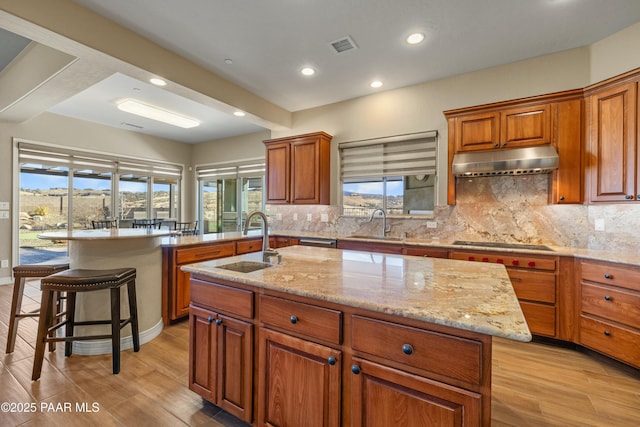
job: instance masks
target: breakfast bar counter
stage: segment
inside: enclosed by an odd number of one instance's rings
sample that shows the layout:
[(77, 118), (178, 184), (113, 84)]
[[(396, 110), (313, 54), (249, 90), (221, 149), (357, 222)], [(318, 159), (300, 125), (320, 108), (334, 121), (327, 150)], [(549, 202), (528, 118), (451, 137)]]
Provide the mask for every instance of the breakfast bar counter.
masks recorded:
[[(52, 240), (69, 241), (69, 259), (71, 268), (96, 269), (106, 269), (132, 267), (137, 269), (136, 288), (140, 335), (141, 344), (150, 341), (162, 331), (163, 325), (161, 314), (162, 292), (162, 265), (161, 246), (162, 238), (170, 234), (169, 230), (154, 230), (138, 228), (75, 230), (41, 233), (38, 238)], [(78, 321), (93, 319), (109, 319), (110, 311), (108, 290), (78, 294), (76, 305), (76, 317)], [(73, 342), (73, 353), (78, 354), (108, 354), (112, 352), (110, 340), (96, 341), (95, 340)], [(123, 350), (132, 347), (130, 328), (124, 328), (122, 332), (123, 341), (122, 346)], [(101, 326), (84, 327), (80, 332), (88, 335), (103, 332), (105, 327)], [(124, 316), (129, 312), (124, 297), (121, 308)]]

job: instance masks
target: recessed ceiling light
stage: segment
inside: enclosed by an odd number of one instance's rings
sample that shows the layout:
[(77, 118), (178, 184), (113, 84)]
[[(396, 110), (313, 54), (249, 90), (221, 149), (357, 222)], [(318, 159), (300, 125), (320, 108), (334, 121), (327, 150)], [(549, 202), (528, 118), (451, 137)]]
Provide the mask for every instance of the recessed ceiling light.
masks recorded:
[(245, 112), (241, 111), (235, 111), (233, 114), (238, 117), (243, 117), (245, 116)]
[(147, 104), (131, 99), (125, 99), (117, 104), (117, 108), (123, 111), (140, 116), (165, 123), (184, 128), (190, 128), (199, 126), (200, 122), (194, 119)]
[(225, 64), (230, 65), (233, 63), (232, 59), (228, 58), (227, 58), (224, 60)]
[(167, 84), (165, 80), (158, 78), (152, 78), (148, 81), (153, 84), (157, 86), (166, 86)]
[(412, 33), (414, 34), (410, 34), (406, 39), (407, 44), (418, 44), (422, 42), (426, 36), (422, 33)]
[(301, 69), (301, 73), (306, 76), (311, 76), (315, 74), (315, 69), (314, 69), (310, 67), (305, 67)]
[(381, 81), (375, 80), (377, 81), (373, 81), (370, 83), (370, 87), (374, 88), (378, 88), (382, 87), (383, 83)]

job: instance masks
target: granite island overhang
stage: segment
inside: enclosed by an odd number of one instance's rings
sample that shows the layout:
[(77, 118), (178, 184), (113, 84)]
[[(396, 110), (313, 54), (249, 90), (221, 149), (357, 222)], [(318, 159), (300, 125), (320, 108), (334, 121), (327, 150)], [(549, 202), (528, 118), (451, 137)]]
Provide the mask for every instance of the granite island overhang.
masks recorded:
[(532, 338), (504, 265), (301, 246), (279, 248), (280, 260), (273, 256), (266, 265), (260, 252), (182, 266), (183, 271), (191, 273), (190, 343), (190, 388), (221, 408), (254, 425), (293, 425), (303, 417), (317, 418), (318, 425), (365, 425), (364, 419), (389, 419), (407, 426), (422, 425), (426, 416), (432, 425), (490, 426), (491, 402), (491, 356), (492, 336), (527, 342)]

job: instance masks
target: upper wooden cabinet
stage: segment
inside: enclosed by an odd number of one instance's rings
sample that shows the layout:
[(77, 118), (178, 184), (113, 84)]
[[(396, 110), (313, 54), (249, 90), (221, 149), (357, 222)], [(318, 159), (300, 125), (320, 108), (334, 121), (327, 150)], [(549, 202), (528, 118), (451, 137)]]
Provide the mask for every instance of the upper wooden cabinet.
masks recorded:
[(460, 152), (501, 150), (548, 144), (553, 145), (559, 153), (559, 166), (550, 179), (550, 200), (554, 203), (581, 203), (583, 199), (583, 175), (582, 152), (583, 130), (583, 89), (575, 90), (454, 110), (444, 111), (448, 120), (449, 162), (448, 205), (455, 205), (455, 178), (451, 172), (453, 155)]
[(549, 144), (551, 140), (551, 104), (538, 105), (509, 108), (501, 111), (488, 111), (455, 117), (455, 142), (456, 152), (522, 147), (543, 144)]
[(332, 136), (322, 132), (313, 133), (264, 141), (266, 148), (266, 175), (267, 203), (278, 204), (330, 204), (330, 144)]
[(638, 121), (638, 110), (637, 81), (640, 77), (640, 72), (620, 82), (615, 81), (597, 87), (589, 91), (587, 100), (589, 127), (587, 150), (588, 167), (586, 175), (588, 180), (588, 197), (590, 202), (620, 202), (640, 200), (640, 184), (637, 177), (638, 159), (636, 128)]

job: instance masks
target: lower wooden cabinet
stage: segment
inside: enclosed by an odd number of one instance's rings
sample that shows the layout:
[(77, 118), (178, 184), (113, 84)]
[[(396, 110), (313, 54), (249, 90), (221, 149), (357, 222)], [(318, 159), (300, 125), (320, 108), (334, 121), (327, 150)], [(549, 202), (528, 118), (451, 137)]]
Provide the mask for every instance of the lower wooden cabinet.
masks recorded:
[(204, 398), (242, 420), (249, 422), (253, 421), (253, 324), (226, 316), (195, 306), (190, 307), (190, 352), (189, 387)]
[(351, 363), (351, 425), (367, 427), (410, 426), (460, 426), (482, 426), (482, 396), (479, 394), (358, 358), (352, 358)]
[(340, 427), (341, 405), (341, 396), (342, 354), (339, 350), (263, 328), (260, 332), (260, 376), (258, 425), (275, 426)]
[(585, 260), (580, 263), (580, 289), (581, 295), (579, 328), (580, 334), (580, 344), (636, 367), (640, 367), (640, 268), (629, 267), (620, 265)]

